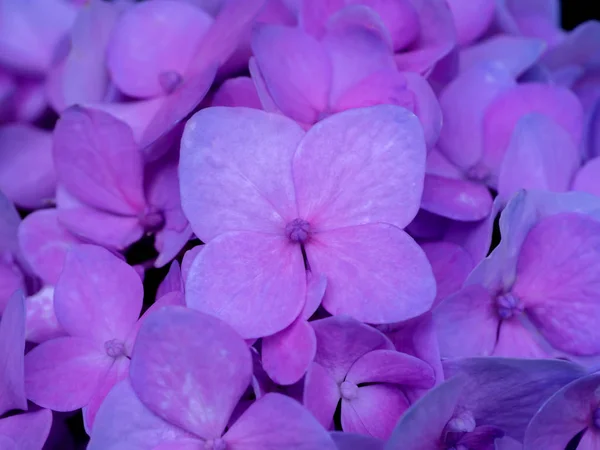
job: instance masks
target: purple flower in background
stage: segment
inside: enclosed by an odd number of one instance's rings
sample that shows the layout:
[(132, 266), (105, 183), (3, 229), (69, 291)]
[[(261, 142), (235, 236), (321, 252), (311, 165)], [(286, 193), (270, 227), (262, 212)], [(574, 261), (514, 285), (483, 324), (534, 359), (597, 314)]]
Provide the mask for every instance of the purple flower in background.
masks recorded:
[(383, 439), (388, 438), (398, 419), (402, 414), (417, 397), (416, 389), (431, 388), (435, 382), (434, 370), (429, 364), (412, 356), (395, 351), (393, 343), (377, 330), (347, 317), (337, 316), (311, 322), (317, 339), (316, 356), (305, 378), (304, 386), (303, 403), (315, 416), (323, 426), (330, 428), (333, 422), (333, 416), (339, 402), (341, 402), (341, 426), (344, 431), (364, 434)]
[(63, 271), (56, 285), (54, 308), (59, 325), (68, 335), (46, 341), (29, 352), (25, 359), (25, 383), (27, 398), (39, 405), (59, 411), (72, 411), (83, 407), (87, 428), (91, 429), (95, 414), (102, 401), (113, 385), (127, 375), (132, 346), (137, 330), (136, 324), (142, 307), (143, 291), (141, 280), (133, 268), (103, 248), (87, 245), (80, 245), (71, 250), (67, 255)]
[[(258, 399), (234, 422), (230, 424), (230, 417), (242, 395), (250, 384), (252, 372), (252, 359), (247, 345), (229, 326), (217, 319), (189, 309), (168, 307), (150, 314), (141, 327), (133, 353), (130, 374), (131, 380), (122, 382), (115, 387), (99, 411), (89, 448), (107, 450), (119, 448), (126, 443), (128, 449), (192, 449), (201, 447), (212, 450), (233, 449), (293, 448), (304, 449), (335, 449), (335, 445), (327, 433), (299, 403), (280, 394), (268, 394)], [(129, 419), (133, 416), (137, 417), (135, 423)]]
[(167, 155), (162, 160), (144, 165), (143, 156), (128, 126), (104, 112), (89, 109), (73, 108), (63, 114), (56, 128), (54, 138), (54, 156), (59, 182), (74, 198), (58, 198), (59, 219), (63, 225), (76, 235), (96, 243), (121, 250), (138, 240), (144, 233), (156, 233), (155, 244), (160, 254), (155, 264), (160, 267), (175, 257), (191, 236), (191, 231), (180, 208), (176, 161)]
[(230, 324), (245, 338), (268, 336), (290, 325), (302, 310), (306, 294), (305, 258), (307, 269), (327, 277), (327, 289), (322, 305), (332, 314), (349, 314), (360, 320), (373, 323), (395, 322), (417, 316), (428, 309), (435, 295), (434, 280), (424, 254), (402, 229), (416, 213), (421, 192), (425, 153), (422, 133), (416, 116), (398, 106), (378, 106), (339, 113), (319, 123), (306, 133), (293, 121), (284, 117), (244, 108), (209, 108), (198, 113), (188, 122), (182, 143), (180, 177), (183, 208), (195, 234), (208, 245), (195, 259), (186, 282), (186, 299), (188, 306), (216, 316)]
[(453, 357), (494, 354), (507, 356), (540, 357), (555, 355), (556, 351), (579, 356), (597, 355), (600, 351), (598, 321), (600, 317), (597, 298), (600, 257), (598, 239), (600, 235), (600, 202), (598, 198), (582, 193), (553, 194), (548, 192), (523, 191), (512, 200), (504, 211), (500, 221), (502, 240), (492, 254), (478, 265), (468, 278), (463, 289), (440, 303), (434, 311), (434, 315), (442, 356)]
[(532, 450), (542, 448), (549, 450), (563, 450), (576, 435), (583, 432), (577, 448), (583, 450), (592, 450), (600, 446), (600, 374), (594, 373), (576, 380), (562, 388), (549, 399), (536, 414), (531, 421), (526, 431), (524, 443), (524, 450)]

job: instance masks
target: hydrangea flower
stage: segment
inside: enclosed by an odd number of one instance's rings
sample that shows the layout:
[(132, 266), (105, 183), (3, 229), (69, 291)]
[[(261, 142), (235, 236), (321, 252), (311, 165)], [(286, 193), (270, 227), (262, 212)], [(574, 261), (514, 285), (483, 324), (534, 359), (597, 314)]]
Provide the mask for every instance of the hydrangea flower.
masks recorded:
[(364, 434), (383, 439), (388, 438), (398, 419), (402, 414), (417, 397), (416, 389), (431, 388), (435, 382), (434, 370), (430, 365), (412, 356), (395, 351), (393, 343), (377, 330), (347, 317), (337, 316), (311, 322), (317, 341), (315, 360), (310, 367), (304, 382), (303, 403), (315, 416), (323, 426), (331, 427), (335, 410), (341, 401), (341, 426), (344, 431)]
[(470, 275), (462, 289), (439, 304), (434, 311), (434, 315), (442, 356), (453, 357), (494, 354), (507, 356), (544, 357), (562, 352), (587, 357), (600, 353), (597, 322), (600, 315), (596, 298), (600, 259), (596, 242), (600, 232), (600, 202), (598, 198), (582, 193), (551, 194), (547, 192), (523, 191), (508, 204), (500, 219), (501, 243)]
[[(120, 448), (124, 445), (133, 450), (206, 448), (212, 450), (233, 449), (289, 448), (334, 450), (335, 445), (327, 433), (299, 403), (280, 394), (268, 394), (258, 399), (233, 423), (229, 420), (236, 405), (250, 383), (252, 371), (252, 358), (246, 343), (228, 325), (213, 317), (185, 308), (165, 307), (149, 315), (142, 325), (133, 353), (129, 380), (124, 380), (113, 389), (99, 411), (89, 448), (107, 450)], [(135, 423), (130, 420), (131, 416), (137, 417)]]
[(0, 444), (2, 449), (11, 450), (38, 450), (42, 448), (47, 439), (51, 429), (53, 417), (51, 411), (46, 409), (42, 409), (37, 411), (20, 414), (0, 419)]
[(136, 241), (145, 233), (156, 233), (155, 244), (160, 253), (155, 265), (162, 266), (173, 258), (191, 237), (191, 231), (180, 207), (176, 165), (177, 161), (168, 155), (158, 161), (144, 165), (142, 153), (133, 138), (131, 130), (128, 126), (106, 113), (91, 109), (73, 108), (63, 113), (54, 133), (54, 158), (59, 181), (74, 198), (65, 199), (64, 194), (59, 203), (59, 218), (62, 224), (75, 234), (96, 243), (121, 250)]
[(46, 341), (29, 352), (25, 359), (25, 383), (27, 398), (39, 405), (58, 411), (71, 411), (84, 407), (86, 426), (91, 429), (95, 414), (102, 401), (112, 386), (127, 375), (132, 346), (137, 331), (136, 324), (142, 307), (143, 291), (141, 280), (133, 268), (103, 248), (87, 245), (80, 245), (68, 252), (62, 273), (56, 285), (54, 307), (58, 323), (67, 335)]
[(395, 322), (417, 316), (428, 309), (435, 295), (435, 281), (422, 250), (402, 230), (416, 213), (421, 192), (425, 154), (422, 131), (416, 117), (399, 106), (378, 106), (347, 111), (323, 120), (306, 133), (293, 121), (284, 117), (244, 108), (208, 108), (198, 113), (188, 122), (182, 142), (180, 168), (182, 206), (195, 234), (207, 245), (195, 259), (186, 282), (186, 301), (189, 306), (220, 318), (228, 323), (245, 338), (268, 336), (290, 325), (302, 310), (306, 289), (305, 267), (326, 277), (328, 288), (322, 305), (333, 314), (349, 314), (360, 320), (373, 323)]

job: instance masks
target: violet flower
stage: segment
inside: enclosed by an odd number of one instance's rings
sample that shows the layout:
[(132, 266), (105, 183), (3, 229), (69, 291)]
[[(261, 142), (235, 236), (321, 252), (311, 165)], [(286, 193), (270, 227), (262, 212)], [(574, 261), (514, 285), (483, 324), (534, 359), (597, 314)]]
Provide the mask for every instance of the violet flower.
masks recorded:
[(431, 388), (435, 382), (435, 375), (431, 366), (415, 357), (395, 351), (392, 342), (377, 330), (347, 317), (337, 316), (311, 322), (317, 341), (316, 356), (307, 373), (304, 384), (303, 403), (315, 416), (323, 426), (331, 428), (335, 410), (341, 401), (341, 426), (344, 431), (369, 435), (382, 439), (388, 438), (398, 419), (416, 397), (415, 389)]
[(246, 339), (271, 335), (290, 325), (302, 311), (306, 291), (305, 258), (308, 269), (326, 277), (328, 287), (322, 306), (333, 314), (348, 314), (370, 323), (395, 322), (417, 316), (428, 309), (435, 295), (431, 269), (422, 251), (401, 229), (412, 219), (418, 207), (424, 166), (425, 148), (418, 119), (406, 110), (393, 106), (379, 106), (343, 112), (320, 122), (306, 134), (294, 121), (284, 117), (244, 108), (208, 108), (196, 114), (188, 123), (182, 141), (180, 176), (183, 209), (196, 235), (208, 245), (195, 259), (186, 282), (186, 301), (189, 306), (225, 320)]
[[(133, 353), (130, 373), (131, 381), (125, 380), (113, 389), (99, 411), (89, 448), (107, 450), (120, 448), (124, 445), (133, 450), (205, 448), (215, 450), (230, 449), (293, 448), (304, 449), (335, 449), (335, 445), (327, 433), (298, 402), (279, 394), (267, 394), (254, 402), (235, 422), (230, 423), (230, 417), (236, 405), (250, 383), (252, 371), (252, 360), (247, 345), (229, 326), (213, 317), (185, 308), (167, 307), (150, 314), (142, 326)], [(137, 417), (134, 423), (130, 417)]]
[(191, 231), (180, 209), (176, 164), (176, 160), (169, 159), (169, 154), (158, 161), (144, 165), (141, 152), (134, 140), (130, 128), (110, 115), (97, 110), (73, 108), (63, 114), (55, 130), (54, 141), (54, 158), (59, 181), (73, 197), (67, 201), (59, 197), (59, 219), (65, 227), (78, 236), (99, 244), (121, 250), (138, 240), (145, 233), (156, 233), (155, 244), (160, 253), (155, 265), (162, 266), (175, 257), (191, 236)]
[(598, 198), (582, 193), (553, 194), (548, 192), (522, 191), (508, 205), (500, 219), (502, 242), (470, 275), (461, 291), (449, 297), (436, 307), (434, 314), (442, 356), (453, 357), (476, 355), (497, 355), (531, 357), (542, 357), (563, 353), (581, 356), (591, 356), (600, 353), (597, 319), (600, 315), (594, 293), (598, 285), (600, 257), (596, 243), (600, 230), (600, 202)]
[(48, 437), (52, 424), (52, 412), (46, 409), (42, 409), (37, 411), (20, 414), (0, 419), (0, 445), (3, 450), (38, 450), (42, 448)]

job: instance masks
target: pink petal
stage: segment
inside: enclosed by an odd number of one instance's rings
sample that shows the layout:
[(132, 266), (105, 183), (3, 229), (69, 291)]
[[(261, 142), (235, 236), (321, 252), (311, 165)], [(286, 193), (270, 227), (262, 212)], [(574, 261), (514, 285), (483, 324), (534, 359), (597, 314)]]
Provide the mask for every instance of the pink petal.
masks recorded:
[[(385, 222), (402, 228), (408, 224), (417, 212), (425, 166), (425, 146), (422, 130), (417, 118), (407, 110), (395, 106), (383, 105), (346, 111), (323, 120), (310, 129), (298, 147), (293, 162), (294, 183), (296, 188), (299, 214), (319, 231), (378, 222)], [(362, 202), (356, 199), (369, 199)]]
[(581, 141), (583, 114), (582, 107), (578, 99), (570, 90), (556, 86), (533, 83), (523, 83), (504, 93), (487, 109), (483, 123), (483, 137), (484, 151), (482, 163), (492, 176), (497, 176), (502, 160), (509, 145), (511, 136), (518, 122), (525, 114), (532, 113), (545, 114), (566, 130), (577, 146)]
[(252, 364), (250, 354), (244, 341), (226, 324), (210, 316), (180, 307), (166, 307), (151, 314), (144, 320), (134, 347), (130, 373), (132, 385), (141, 401), (159, 416), (184, 429), (206, 439), (220, 437), (236, 404), (250, 383)]
[(127, 378), (129, 374), (130, 360), (127, 358), (118, 358), (112, 365), (95, 391), (90, 400), (83, 409), (83, 418), (86, 431), (90, 435), (99, 408), (106, 397), (113, 387), (119, 382)]
[(329, 373), (336, 383), (341, 383), (352, 366), (357, 360), (370, 351), (387, 349), (392, 351), (393, 345), (387, 337), (377, 330), (346, 316), (341, 315), (311, 322), (317, 338), (317, 351), (314, 362)]
[(564, 351), (581, 355), (590, 355), (598, 353), (600, 340), (599, 306), (596, 300), (596, 290), (599, 283), (600, 265), (600, 223), (583, 214), (573, 213), (564, 213), (548, 217), (538, 222), (529, 232), (522, 245), (517, 268), (517, 279), (513, 289), (516, 296), (520, 298), (532, 320), (553, 346)]
[(500, 319), (493, 307), (493, 303), (490, 293), (482, 286), (475, 284), (464, 288), (455, 294), (448, 297), (435, 308), (433, 317), (439, 340), (441, 356), (447, 357), (488, 356), (493, 352), (496, 341), (496, 335)]
[(375, 384), (358, 388), (358, 397), (351, 400), (342, 400), (341, 420), (344, 431), (369, 435), (381, 439), (388, 439), (402, 414), (409, 406), (409, 402), (403, 392), (398, 388), (391, 385), (381, 384)]
[(600, 184), (597, 175), (600, 169), (600, 157), (596, 157), (588, 161), (576, 174), (573, 184), (573, 190), (588, 192), (597, 196), (600, 197)]
[(314, 358), (316, 351), (316, 338), (312, 327), (303, 318), (298, 318), (289, 326), (283, 330), (271, 336), (263, 338), (262, 345), (262, 361), (264, 369), (272, 380), (278, 384), (283, 385), (288, 385), (296, 383), (306, 372)]
[(254, 30), (252, 41), (252, 46), (255, 61), (270, 95), (277, 106), (283, 113), (295, 120), (305, 123), (314, 123), (327, 108), (331, 83), (332, 67), (325, 49), (315, 38), (298, 29), (276, 25), (263, 25)]
[(261, 102), (252, 78), (246, 77), (237, 77), (235, 78), (230, 78), (223, 83), (214, 95), (211, 102), (211, 106), (227, 106), (231, 107), (236, 106), (240, 106), (258, 109), (262, 109)]
[(282, 234), (286, 223), (297, 217), (290, 167), (292, 155), (304, 133), (299, 126), (289, 119), (246, 108), (215, 108), (205, 109), (197, 113), (187, 123), (182, 142), (180, 167), (179, 171), (183, 209), (195, 233), (204, 243), (227, 231), (256, 231)]
[(422, 250), (405, 232), (393, 226), (381, 223), (341, 228), (312, 235), (306, 249), (311, 269), (327, 276), (328, 286), (322, 305), (332, 314), (347, 314), (361, 321), (378, 324), (396, 322), (416, 317), (429, 309), (435, 297), (435, 281), (429, 264)]
[(49, 132), (38, 129), (26, 124), (11, 124), (0, 127), (0, 188), (6, 196), (19, 206), (29, 209), (39, 208), (46, 205), (54, 196), (56, 185), (56, 178), (52, 156), (52, 136)]
[(25, 356), (25, 389), (27, 398), (39, 405), (58, 411), (72, 411), (86, 406), (99, 387), (111, 366), (113, 359), (108, 356), (101, 345), (79, 337), (62, 337), (45, 342), (36, 347)]
[(522, 74), (534, 64), (540, 57), (546, 48), (545, 43), (541, 40), (533, 38), (528, 38), (520, 36), (514, 36), (501, 34), (490, 38), (472, 46), (463, 49), (460, 54), (460, 61), (461, 71), (469, 70), (473, 67), (483, 63), (495, 62), (500, 64), (505, 67), (512, 76), (516, 78)]
[(432, 267), (433, 272), (436, 279), (436, 297), (434, 305), (436, 305), (450, 295), (458, 291), (475, 265), (473, 259), (464, 248), (458, 245), (450, 242), (439, 241), (435, 242), (426, 243), (421, 246), (427, 257)]
[(27, 410), (27, 400), (25, 395), (24, 380), (25, 323), (25, 313), (24, 296), (21, 291), (16, 291), (9, 300), (0, 320), (0, 404), (0, 415), (12, 409)]
[(67, 189), (81, 200), (91, 206), (123, 215), (134, 215), (143, 212), (146, 204), (142, 185), (142, 155), (134, 140), (131, 129), (125, 124), (106, 113), (96, 110), (73, 107), (62, 114), (54, 133), (54, 159), (59, 180)]
[(267, 336), (282, 330), (291, 324), (301, 312), (304, 304), (306, 285), (305, 273), (302, 255), (299, 247), (283, 237), (257, 233), (241, 232), (237, 233), (226, 233), (211, 241), (195, 259), (190, 269), (185, 288), (187, 305), (192, 308), (219, 318), (229, 324), (245, 339)]
[(493, 199), (487, 188), (481, 184), (466, 180), (461, 180), (443, 177), (435, 175), (427, 174), (425, 178), (421, 208), (429, 212), (458, 221), (475, 221), (484, 219), (488, 216), (492, 208)]
[(431, 388), (435, 383), (435, 375), (431, 366), (425, 362), (413, 356), (398, 352), (394, 350), (374, 350), (360, 357), (351, 367), (346, 376), (345, 380), (353, 383), (357, 385), (363, 383), (389, 383), (399, 385), (405, 385), (409, 387), (426, 388)]
[[(595, 373), (585, 376), (566, 385), (552, 396), (533, 417), (525, 433), (524, 445), (526, 449), (542, 448), (550, 450), (564, 449), (573, 437), (590, 425), (591, 416), (597, 406), (596, 397), (596, 392), (600, 384), (600, 374)], [(594, 430), (588, 430), (584, 434), (595, 434)]]
[(113, 339), (123, 340), (138, 318), (142, 308), (143, 294), (142, 282), (133, 268), (104, 248), (88, 245), (80, 245), (71, 250), (67, 255), (64, 268), (55, 289), (55, 313), (60, 324), (70, 335), (89, 338), (100, 344)]
[(439, 444), (444, 428), (453, 415), (462, 391), (462, 380), (454, 378), (436, 387), (415, 403), (404, 413), (396, 425), (386, 445), (386, 450), (415, 450), (434, 449)]
[(440, 151), (459, 167), (466, 170), (475, 165), (483, 155), (483, 123), (484, 113), (490, 104), (502, 93), (515, 86), (515, 82), (508, 70), (501, 66), (493, 64), (485, 64), (473, 68), (462, 73), (441, 92), (439, 99), (443, 114), (444, 122), (438, 144)]
[[(0, 420), (0, 437), (4, 437), (11, 440), (14, 450), (38, 450), (43, 447), (50, 432), (52, 424), (52, 411), (45, 409), (38, 411), (10, 416)], [(27, 432), (22, 431), (27, 430)]]
[(94, 0), (81, 9), (71, 31), (70, 50), (59, 78), (59, 90), (57, 94), (60, 100), (60, 110), (76, 104), (104, 101), (108, 92), (110, 80), (105, 57), (110, 37), (121, 11), (121, 5)]
[(26, 298), (26, 340), (35, 343), (41, 343), (51, 339), (68, 335), (59, 324), (54, 311), (54, 287), (50, 286), (45, 286), (36, 293)]
[[(204, 35), (212, 24), (212, 18), (201, 9), (183, 1), (174, 1), (156, 0), (151, 2), (138, 4), (128, 9), (119, 20), (112, 34), (108, 52), (108, 66), (115, 84), (125, 93), (134, 97), (151, 97), (171, 93), (185, 76), (194, 55)], [(160, 35), (160, 39), (152, 38)]]
[(464, 46), (473, 42), (484, 33), (490, 24), (494, 16), (495, 4), (495, 0), (479, 0), (475, 1), (463, 0), (449, 0), (448, 4), (452, 13), (457, 32), (457, 38), (458, 44)]
[(78, 239), (67, 231), (58, 221), (57, 209), (47, 209), (33, 212), (24, 219), (19, 228), (19, 241), (25, 258), (35, 272), (39, 276), (47, 283), (55, 285), (63, 268), (67, 252), (76, 244), (81, 243)]
[(267, 448), (292, 448), (302, 450), (318, 449), (329, 450), (335, 450), (336, 446), (324, 428), (316, 421), (314, 417), (295, 400), (277, 393), (269, 393), (251, 405), (248, 409), (233, 425), (225, 434), (224, 439), (232, 450), (261, 450)]
[(326, 290), (327, 283), (327, 279), (324, 275), (310, 271), (306, 271), (307, 283), (306, 299), (302, 316), (302, 317), (307, 320), (315, 313), (321, 303)]
[(58, 213), (58, 218), (61, 225), (74, 235), (84, 241), (91, 242), (99, 245), (118, 250), (123, 250), (138, 240), (143, 236), (144, 230), (138, 217), (134, 216), (128, 216), (116, 215), (85, 206), (81, 206), (73, 208), (62, 208), (59, 202)]
[[(146, 408), (142, 402), (138, 399), (130, 384), (129, 380), (123, 380), (115, 386), (107, 396), (98, 411), (87, 450), (117, 450), (121, 449), (134, 450), (146, 450), (151, 449), (166, 441), (173, 441), (190, 436), (184, 431), (166, 422)], [(131, 421), (133, 416), (136, 421)]]
[(320, 424), (329, 429), (333, 427), (333, 419), (336, 408), (340, 399), (340, 392), (338, 384), (332, 377), (328, 370), (317, 363), (312, 363), (305, 377), (304, 384), (302, 404), (312, 413)]

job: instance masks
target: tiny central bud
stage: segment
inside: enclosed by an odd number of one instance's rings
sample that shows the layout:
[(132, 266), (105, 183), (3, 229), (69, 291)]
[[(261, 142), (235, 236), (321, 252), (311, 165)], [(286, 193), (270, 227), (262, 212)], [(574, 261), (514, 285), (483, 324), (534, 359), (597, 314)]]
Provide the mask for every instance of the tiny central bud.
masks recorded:
[(166, 94), (170, 94), (181, 84), (182, 80), (182, 76), (178, 73), (174, 71), (167, 71), (159, 74), (159, 83), (163, 89)]
[(204, 442), (204, 449), (207, 450), (225, 450), (227, 449), (227, 445), (225, 441), (220, 438), (216, 438), (218, 439), (210, 439)]
[(475, 419), (470, 411), (464, 411), (459, 414), (455, 416), (447, 423), (446, 427), (446, 431), (451, 432), (463, 433), (466, 432), (471, 432), (475, 429), (476, 425)]
[(160, 211), (153, 209), (148, 209), (139, 219), (139, 223), (144, 229), (148, 233), (152, 233), (158, 231), (163, 227), (165, 222), (164, 215)]
[(520, 301), (511, 293), (507, 293), (501, 295), (497, 297), (496, 302), (497, 312), (501, 319), (508, 319), (523, 312), (524, 308)]
[(594, 412), (592, 418), (594, 426), (598, 429), (600, 429), (600, 405)]
[(302, 243), (306, 242), (309, 237), (311, 228), (309, 222), (299, 218), (297, 218), (287, 224), (285, 228), (285, 232), (289, 239), (293, 242)]
[(353, 383), (348, 381), (344, 381), (340, 386), (340, 391), (341, 397), (345, 400), (352, 400), (358, 397), (358, 390), (359, 389), (357, 385)]
[(125, 347), (124, 342), (117, 339), (112, 339), (104, 343), (104, 347), (107, 355), (113, 358), (117, 358), (121, 356), (125, 356)]

